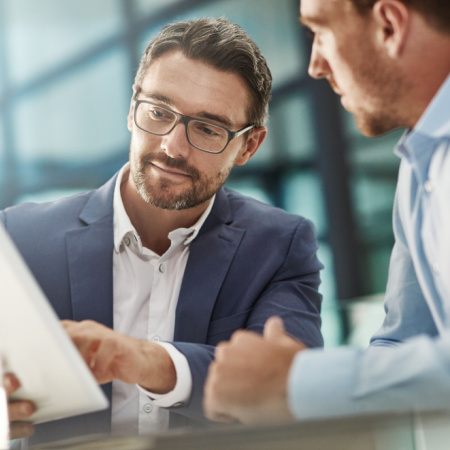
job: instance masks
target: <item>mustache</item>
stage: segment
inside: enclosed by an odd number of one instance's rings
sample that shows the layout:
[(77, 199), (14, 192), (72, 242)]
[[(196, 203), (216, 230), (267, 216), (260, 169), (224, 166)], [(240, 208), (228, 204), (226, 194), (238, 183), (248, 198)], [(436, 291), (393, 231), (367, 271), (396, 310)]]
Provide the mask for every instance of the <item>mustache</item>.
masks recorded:
[(335, 93), (339, 93), (339, 89), (337, 84), (336, 83), (333, 78), (327, 77), (327, 80), (331, 87)]
[(186, 160), (182, 159), (176, 159), (170, 157), (164, 153), (149, 153), (142, 158), (142, 164), (150, 164), (153, 162), (159, 162), (171, 168), (181, 170), (189, 175), (195, 180), (199, 179), (200, 175), (196, 168), (188, 164)]

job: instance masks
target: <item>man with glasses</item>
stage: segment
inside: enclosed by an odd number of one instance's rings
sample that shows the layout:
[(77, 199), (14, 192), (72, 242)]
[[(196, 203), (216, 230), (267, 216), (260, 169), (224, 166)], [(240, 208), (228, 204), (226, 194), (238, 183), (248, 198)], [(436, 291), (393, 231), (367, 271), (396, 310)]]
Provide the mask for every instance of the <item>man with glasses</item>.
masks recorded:
[[(131, 138), (129, 163), (100, 189), (44, 205), (21, 205), (0, 213), (1, 218), (61, 319), (79, 350), (112, 401), (112, 411), (37, 426), (41, 441), (109, 430), (111, 422), (113, 432), (142, 433), (162, 430), (171, 426), (203, 421), (202, 402), (204, 381), (217, 343), (227, 339), (240, 328), (261, 332), (266, 319), (275, 313), (284, 319), (287, 330), (311, 347), (321, 346), (319, 276), (322, 266), (316, 257), (317, 241), (311, 222), (263, 204), (222, 187), (234, 165), (242, 166), (254, 155), (266, 136), (265, 123), (271, 86), (271, 76), (265, 60), (252, 40), (237, 26), (222, 19), (203, 19), (173, 24), (163, 29), (147, 46), (136, 76), (128, 119)], [(12, 418), (24, 419), (15, 407)]]

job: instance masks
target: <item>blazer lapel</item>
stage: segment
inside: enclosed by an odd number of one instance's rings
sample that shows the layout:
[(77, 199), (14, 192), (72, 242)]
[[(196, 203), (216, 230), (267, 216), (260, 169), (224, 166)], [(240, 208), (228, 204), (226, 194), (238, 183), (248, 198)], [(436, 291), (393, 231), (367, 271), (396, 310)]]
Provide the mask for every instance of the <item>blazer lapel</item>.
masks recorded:
[(174, 340), (184, 342), (205, 343), (209, 324), (216, 300), (226, 275), (244, 234), (246, 230), (231, 226), (232, 218), (232, 212), (226, 194), (222, 188), (216, 195), (215, 203), (197, 238), (192, 242), (189, 256), (180, 292), (176, 314)]
[(80, 220), (85, 224), (80, 228), (66, 232), (66, 239), (73, 311), (73, 320), (92, 319), (111, 328), (113, 327), (113, 272), (112, 268), (113, 248), (113, 195), (116, 176), (94, 193), (80, 214)]

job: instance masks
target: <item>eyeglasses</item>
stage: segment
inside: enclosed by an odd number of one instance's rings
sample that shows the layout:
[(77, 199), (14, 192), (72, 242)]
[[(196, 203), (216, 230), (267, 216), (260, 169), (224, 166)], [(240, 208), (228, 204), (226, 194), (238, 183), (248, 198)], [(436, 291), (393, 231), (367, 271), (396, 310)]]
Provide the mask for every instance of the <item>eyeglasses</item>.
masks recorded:
[(224, 127), (205, 120), (201, 120), (193, 117), (187, 116), (146, 100), (139, 100), (136, 98), (140, 91), (138, 90), (133, 99), (135, 103), (134, 110), (134, 120), (137, 127), (146, 132), (156, 135), (161, 136), (169, 134), (175, 127), (180, 122), (185, 125), (186, 135), (188, 141), (191, 145), (199, 150), (210, 153), (218, 154), (224, 151), (230, 141), (240, 136), (254, 127), (254, 125), (250, 125), (235, 132), (230, 131)]

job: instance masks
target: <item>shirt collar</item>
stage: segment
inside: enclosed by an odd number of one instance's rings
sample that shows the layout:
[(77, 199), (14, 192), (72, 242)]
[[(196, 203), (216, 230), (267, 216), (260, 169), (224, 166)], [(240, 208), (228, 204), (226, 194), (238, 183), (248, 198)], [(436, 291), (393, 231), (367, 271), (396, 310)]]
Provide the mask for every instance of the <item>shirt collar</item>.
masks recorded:
[(120, 247), (124, 239), (128, 234), (132, 234), (137, 241), (137, 233), (130, 220), (125, 210), (121, 195), (121, 185), (127, 179), (129, 171), (129, 163), (127, 163), (121, 169), (117, 177), (114, 193), (113, 205), (114, 215), (114, 248), (117, 253), (119, 253)]
[[(121, 184), (126, 181), (129, 175), (129, 163), (126, 163), (119, 172), (116, 182), (114, 193), (113, 205), (114, 213), (114, 250), (119, 253), (121, 244), (126, 236), (132, 236), (138, 244), (141, 251), (142, 245), (139, 237), (126, 212), (121, 195)], [(206, 209), (194, 225), (188, 228), (181, 228), (171, 231), (168, 236), (174, 246), (183, 243), (186, 245), (190, 244), (197, 235), (210, 213), (215, 199), (215, 194), (211, 199)]]
[(422, 178), (426, 175), (431, 157), (435, 147), (436, 140), (448, 137), (450, 137), (450, 122), (448, 118), (448, 106), (450, 99), (450, 74), (444, 82), (426, 109), (413, 129), (405, 131), (403, 135), (395, 148), (395, 152), (398, 156), (406, 158), (411, 164), (415, 165)]
[(450, 98), (450, 75), (448, 75), (446, 79), (432, 100), (414, 128), (414, 132), (434, 138), (450, 137), (450, 122), (448, 118), (448, 114)]

